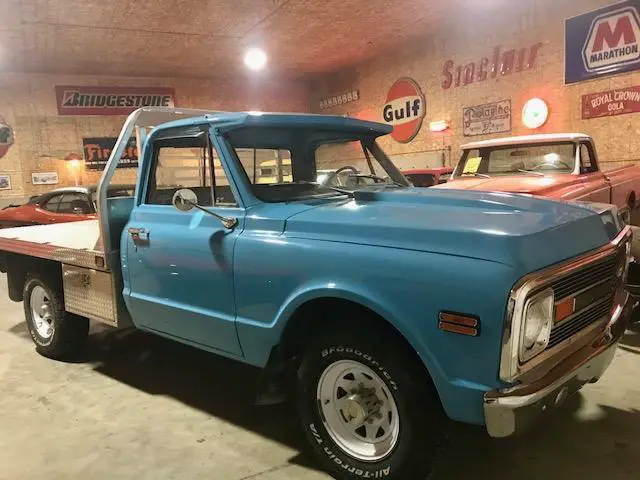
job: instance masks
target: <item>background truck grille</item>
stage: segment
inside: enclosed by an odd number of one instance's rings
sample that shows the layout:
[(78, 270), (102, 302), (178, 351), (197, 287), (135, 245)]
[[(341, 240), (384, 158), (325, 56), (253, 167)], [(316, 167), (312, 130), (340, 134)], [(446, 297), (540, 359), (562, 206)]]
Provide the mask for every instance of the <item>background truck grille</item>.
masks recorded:
[(549, 343), (546, 350), (553, 348), (585, 328), (594, 323), (609, 313), (613, 305), (614, 296), (617, 280), (617, 269), (621, 261), (624, 261), (624, 247), (614, 255), (556, 280), (549, 285), (554, 291), (555, 302), (559, 302), (569, 297), (575, 297), (575, 313), (566, 319), (559, 322), (552, 327)]

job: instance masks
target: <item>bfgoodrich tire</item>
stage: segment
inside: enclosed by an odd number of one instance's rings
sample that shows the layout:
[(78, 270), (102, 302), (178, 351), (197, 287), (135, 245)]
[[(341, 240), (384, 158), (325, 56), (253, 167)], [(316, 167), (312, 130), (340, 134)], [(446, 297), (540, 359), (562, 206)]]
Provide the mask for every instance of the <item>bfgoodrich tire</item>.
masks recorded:
[(29, 332), (38, 352), (44, 356), (56, 359), (61, 359), (69, 357), (76, 353), (85, 345), (89, 329), (89, 319), (65, 312), (62, 291), (58, 281), (43, 275), (32, 274), (28, 277), (24, 287), (24, 309), (26, 322)]
[(298, 371), (297, 396), (296, 402), (303, 429), (315, 454), (334, 477), (340, 479), (382, 479), (423, 480), (430, 471), (442, 436), (442, 408), (422, 366), (411, 356), (405, 352), (405, 346), (383, 334), (360, 336), (350, 332), (326, 335), (307, 348)]

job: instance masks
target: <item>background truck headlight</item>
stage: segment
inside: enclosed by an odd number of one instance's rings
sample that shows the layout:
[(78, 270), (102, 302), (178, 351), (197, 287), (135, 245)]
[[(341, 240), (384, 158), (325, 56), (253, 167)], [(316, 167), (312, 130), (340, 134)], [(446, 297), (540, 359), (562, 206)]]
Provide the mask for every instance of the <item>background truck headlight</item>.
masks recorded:
[(520, 361), (525, 362), (544, 350), (548, 344), (553, 321), (554, 295), (552, 289), (547, 289), (529, 298), (525, 305), (523, 316), (522, 332), (520, 346)]

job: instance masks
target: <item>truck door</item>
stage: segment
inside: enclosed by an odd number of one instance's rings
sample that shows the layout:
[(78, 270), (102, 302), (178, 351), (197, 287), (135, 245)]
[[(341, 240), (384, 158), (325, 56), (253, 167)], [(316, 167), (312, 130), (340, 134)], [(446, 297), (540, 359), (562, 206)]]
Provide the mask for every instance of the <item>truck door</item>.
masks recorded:
[[(240, 356), (241, 351), (235, 328), (235, 303), (233, 281), (233, 249), (244, 222), (244, 210), (238, 207), (237, 197), (227, 180), (227, 173), (209, 139), (207, 132), (197, 131), (181, 129), (164, 130), (151, 139), (144, 151), (144, 162), (140, 174), (141, 184), (129, 222), (123, 235), (127, 235), (127, 258), (122, 267), (125, 283), (124, 296), (135, 323), (139, 328), (162, 333), (186, 342)], [(237, 217), (239, 223), (232, 229), (225, 228), (217, 218), (196, 209), (186, 212), (178, 211), (172, 204), (173, 193), (182, 188), (188, 188), (196, 193), (199, 205), (221, 215)]]
[(607, 203), (611, 203), (611, 185), (608, 179), (603, 173), (599, 171), (595, 154), (593, 147), (589, 142), (581, 142), (579, 146), (580, 178), (586, 193), (580, 200)]

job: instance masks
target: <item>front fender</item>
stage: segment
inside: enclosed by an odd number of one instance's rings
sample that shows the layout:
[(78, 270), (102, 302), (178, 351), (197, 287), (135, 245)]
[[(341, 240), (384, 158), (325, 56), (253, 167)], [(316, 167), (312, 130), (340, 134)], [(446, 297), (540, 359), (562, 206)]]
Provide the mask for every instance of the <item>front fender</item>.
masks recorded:
[(366, 307), (388, 321), (398, 329), (402, 330), (397, 322), (393, 307), (379, 295), (364, 285), (342, 282), (327, 281), (323, 282), (315, 281), (301, 286), (289, 296), (277, 316), (274, 323), (276, 333), (280, 336), (291, 318), (298, 308), (307, 302), (323, 298), (335, 298), (350, 301)]
[[(414, 343), (418, 336), (412, 332), (412, 327), (403, 322), (401, 314), (390, 299), (386, 297), (382, 291), (373, 289), (369, 286), (355, 283), (316, 280), (300, 286), (286, 299), (272, 323), (264, 324), (245, 319), (238, 321), (238, 331), (246, 361), (257, 366), (263, 367), (267, 364), (271, 350), (274, 346), (278, 344), (289, 322), (298, 309), (308, 302), (315, 300), (328, 298), (346, 300), (367, 308), (385, 320), (397, 330), (421, 359), (439, 392), (445, 375), (438, 362), (429, 349), (422, 349)], [(269, 344), (269, 348), (264, 347)]]
[[(397, 320), (397, 313), (390, 302), (385, 302), (379, 292), (375, 292), (365, 285), (346, 282), (314, 279), (296, 287), (286, 298), (279, 308), (272, 322), (265, 323), (245, 318), (238, 318), (238, 331), (246, 358), (249, 363), (259, 366), (266, 365), (271, 348), (279, 343), (283, 333), (288, 323), (299, 308), (306, 303), (317, 299), (332, 298), (350, 301), (368, 308), (389, 322), (404, 335), (403, 329)], [(265, 343), (270, 347), (265, 349)]]
[[(472, 258), (364, 245), (304, 239), (289, 239), (280, 243), (263, 242), (259, 238), (243, 238), (237, 243), (235, 258), (235, 283), (238, 334), (246, 362), (264, 368), (274, 345), (278, 345), (287, 323), (298, 309), (307, 302), (319, 298), (339, 298), (357, 303), (375, 312), (391, 324), (418, 354), (436, 386), (445, 409), (451, 418), (476, 423), (483, 423), (482, 398), (485, 391), (502, 386), (498, 379), (499, 359), (507, 295), (516, 278), (514, 270), (506, 265)], [(482, 323), (481, 336), (475, 337), (453, 334), (438, 329), (438, 313), (444, 310), (478, 315)]]

